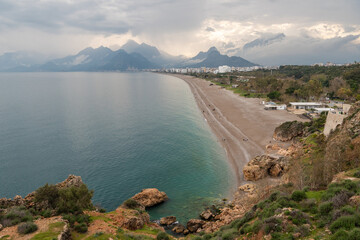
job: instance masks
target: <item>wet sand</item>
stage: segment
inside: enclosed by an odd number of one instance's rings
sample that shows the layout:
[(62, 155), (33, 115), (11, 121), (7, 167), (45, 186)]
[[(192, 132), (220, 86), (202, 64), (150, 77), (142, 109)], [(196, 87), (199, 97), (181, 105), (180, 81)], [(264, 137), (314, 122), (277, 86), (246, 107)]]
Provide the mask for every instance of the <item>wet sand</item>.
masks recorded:
[(264, 110), (264, 106), (260, 104), (261, 100), (257, 98), (246, 98), (238, 95), (217, 85), (210, 86), (210, 82), (205, 80), (186, 75), (172, 74), (168, 74), (181, 79), (188, 83), (194, 96), (198, 106), (204, 117), (226, 152), (228, 158), (235, 172), (238, 186), (244, 182), (242, 172), (243, 166), (255, 156), (265, 153), (265, 146), (275, 142), (272, 137), (275, 128), (285, 121), (301, 120), (299, 117), (284, 110)]

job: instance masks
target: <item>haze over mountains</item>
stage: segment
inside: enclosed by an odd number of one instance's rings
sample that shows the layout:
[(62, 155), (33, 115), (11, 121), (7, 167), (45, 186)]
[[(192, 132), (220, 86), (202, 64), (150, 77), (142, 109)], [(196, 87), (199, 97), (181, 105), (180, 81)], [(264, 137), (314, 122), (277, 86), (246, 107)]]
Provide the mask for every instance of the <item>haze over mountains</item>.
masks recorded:
[(42, 63), (38, 58), (31, 58), (32, 54), (7, 53), (0, 56), (0, 63), (3, 63), (0, 69), (0, 71), (20, 72), (33, 71), (114, 71), (140, 70), (145, 69), (176, 67), (189, 67), (193, 68), (204, 67), (210, 67), (215, 68), (219, 66), (226, 65), (236, 67), (245, 67), (256, 66), (256, 64), (250, 62), (240, 57), (230, 57), (226, 55), (222, 55), (215, 47), (211, 47), (207, 52), (199, 52), (194, 58), (187, 58), (183, 56), (173, 56), (164, 52), (160, 51), (155, 47), (145, 43), (139, 44), (132, 40), (127, 41), (117, 52), (102, 46), (96, 49), (88, 47), (77, 54), (58, 59), (47, 61)]

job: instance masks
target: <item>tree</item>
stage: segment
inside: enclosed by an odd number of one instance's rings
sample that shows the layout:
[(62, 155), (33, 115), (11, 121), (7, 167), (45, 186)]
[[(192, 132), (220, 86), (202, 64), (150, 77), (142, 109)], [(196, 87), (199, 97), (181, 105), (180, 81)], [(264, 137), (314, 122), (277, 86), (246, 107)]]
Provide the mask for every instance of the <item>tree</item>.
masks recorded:
[(346, 88), (341, 88), (337, 91), (336, 95), (340, 98), (345, 100), (350, 98), (352, 95), (352, 91), (350, 89)]
[(277, 99), (278, 101), (281, 95), (281, 93), (277, 91), (272, 91), (274, 92), (269, 92), (271, 93), (267, 94), (267, 98), (268, 97), (273, 100)]

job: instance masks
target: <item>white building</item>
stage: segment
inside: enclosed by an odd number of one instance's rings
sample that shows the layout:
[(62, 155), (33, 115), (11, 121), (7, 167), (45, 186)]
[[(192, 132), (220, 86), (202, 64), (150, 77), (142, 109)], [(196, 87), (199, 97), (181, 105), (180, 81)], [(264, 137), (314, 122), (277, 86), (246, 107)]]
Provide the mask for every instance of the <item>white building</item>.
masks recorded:
[(291, 108), (296, 109), (311, 109), (320, 108), (324, 105), (322, 103), (312, 102), (290, 102)]
[(231, 67), (230, 67), (226, 65), (222, 65), (224, 66), (219, 66), (218, 69), (219, 74), (220, 73), (224, 73), (231, 72)]
[(265, 102), (264, 109), (267, 110), (286, 110), (286, 105), (284, 104), (279, 105), (273, 102), (267, 102), (266, 104)]

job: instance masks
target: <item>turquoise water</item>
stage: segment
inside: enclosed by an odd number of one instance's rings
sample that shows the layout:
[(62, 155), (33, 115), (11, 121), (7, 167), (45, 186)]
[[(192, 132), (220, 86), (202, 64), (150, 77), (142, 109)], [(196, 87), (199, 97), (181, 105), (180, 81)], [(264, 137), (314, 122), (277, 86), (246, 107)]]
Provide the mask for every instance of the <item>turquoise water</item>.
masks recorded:
[(113, 210), (125, 200), (145, 188), (154, 187), (166, 192), (171, 200), (149, 211), (153, 220), (168, 215), (175, 215), (183, 222), (198, 215), (199, 208), (205, 203), (217, 198), (228, 197), (234, 186), (234, 175), (227, 164), (225, 153), (214, 137), (197, 107), (193, 96), (187, 84), (181, 80), (170, 76), (148, 73), (0, 73), (0, 197), (13, 197), (17, 194), (24, 196), (46, 183), (56, 183), (62, 181), (70, 174), (80, 175), (89, 188), (95, 190), (93, 201), (109, 210)]

